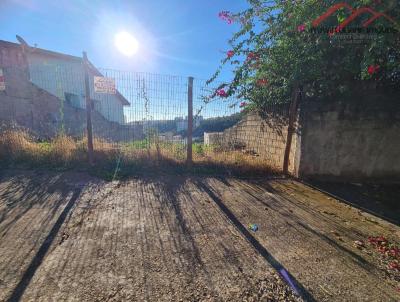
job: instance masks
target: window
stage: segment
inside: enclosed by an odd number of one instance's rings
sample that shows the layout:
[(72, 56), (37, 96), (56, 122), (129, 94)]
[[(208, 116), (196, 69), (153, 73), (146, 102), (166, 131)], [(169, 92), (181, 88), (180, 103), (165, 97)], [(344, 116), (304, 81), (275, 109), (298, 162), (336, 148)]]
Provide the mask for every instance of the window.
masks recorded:
[(80, 97), (78, 95), (70, 93), (65, 93), (65, 101), (69, 104), (74, 107), (78, 108), (82, 107), (79, 105), (81, 104), (80, 99)]

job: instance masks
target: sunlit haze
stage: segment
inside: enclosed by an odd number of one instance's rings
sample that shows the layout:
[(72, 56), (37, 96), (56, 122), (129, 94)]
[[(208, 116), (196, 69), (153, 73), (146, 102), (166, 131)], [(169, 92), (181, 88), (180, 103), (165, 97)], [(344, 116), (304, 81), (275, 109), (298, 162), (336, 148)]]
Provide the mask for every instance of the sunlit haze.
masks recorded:
[(138, 42), (130, 33), (126, 32), (121, 32), (115, 35), (115, 45), (120, 52), (125, 55), (129, 57), (130, 57), (137, 53), (139, 45)]
[[(98, 1), (94, 2), (90, 1), (10, 0), (0, 0), (0, 17), (1, 21), (0, 40), (16, 42), (15, 35), (21, 36), (29, 45), (76, 56), (82, 56), (82, 51), (86, 51), (90, 60), (95, 66), (121, 70), (190, 76), (207, 79), (215, 72), (224, 54), (230, 47), (227, 41), (238, 28), (236, 24), (228, 25), (218, 18), (218, 13), (223, 10), (240, 11), (248, 6), (245, 0), (231, 1), (226, 0), (216, 1), (182, 1), (178, 0), (160, 1)], [(221, 80), (232, 78), (232, 74), (228, 68), (221, 73)], [(124, 32), (130, 35), (128, 39), (124, 39)]]

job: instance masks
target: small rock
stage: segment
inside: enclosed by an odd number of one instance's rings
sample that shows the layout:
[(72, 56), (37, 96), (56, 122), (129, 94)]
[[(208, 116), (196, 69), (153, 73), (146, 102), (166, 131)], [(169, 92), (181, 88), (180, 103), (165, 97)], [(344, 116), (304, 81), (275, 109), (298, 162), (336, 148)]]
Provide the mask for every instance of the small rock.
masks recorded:
[(60, 245), (66, 240), (69, 238), (69, 234), (65, 232), (64, 231), (61, 237), (60, 244), (59, 242)]
[(363, 248), (364, 247), (364, 243), (361, 241), (358, 240), (354, 241), (354, 246), (359, 249)]

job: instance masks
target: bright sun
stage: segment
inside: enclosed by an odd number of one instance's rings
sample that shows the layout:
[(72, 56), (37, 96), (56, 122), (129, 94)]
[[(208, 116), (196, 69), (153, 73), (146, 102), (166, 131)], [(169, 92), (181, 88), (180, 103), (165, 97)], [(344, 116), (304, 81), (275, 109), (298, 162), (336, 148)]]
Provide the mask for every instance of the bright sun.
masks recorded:
[(126, 32), (121, 32), (115, 35), (115, 44), (119, 51), (123, 54), (127, 56), (133, 56), (138, 50), (138, 46), (139, 48), (138, 42), (130, 33)]

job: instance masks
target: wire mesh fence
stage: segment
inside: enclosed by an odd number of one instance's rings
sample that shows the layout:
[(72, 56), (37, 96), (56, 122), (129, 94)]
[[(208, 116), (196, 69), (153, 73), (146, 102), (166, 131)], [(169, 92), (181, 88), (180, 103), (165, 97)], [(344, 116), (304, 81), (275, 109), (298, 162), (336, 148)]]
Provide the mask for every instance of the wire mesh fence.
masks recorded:
[[(94, 126), (95, 137), (99, 138), (104, 137), (112, 140), (102, 141), (103, 145), (112, 143), (112, 147), (116, 147), (126, 157), (158, 164), (162, 161), (175, 161), (180, 164), (186, 161), (187, 138), (186, 132), (188, 125), (188, 108), (187, 104), (188, 96), (188, 78), (176, 76), (159, 75), (146, 73), (128, 72), (100, 69), (101, 73), (106, 77), (115, 81), (116, 94), (94, 95), (92, 99), (97, 109), (103, 111), (105, 116), (111, 116), (124, 122), (117, 124), (117, 133), (111, 133), (109, 128), (104, 128), (104, 132), (97, 131), (96, 126)], [(122, 107), (114, 105), (119, 100), (115, 97), (119, 94), (127, 100)]]
[[(282, 168), (288, 128), (289, 104), (271, 104), (262, 114), (247, 112), (245, 101), (232, 96), (227, 98), (223, 93), (211, 99), (210, 96), (215, 95), (218, 84), (208, 85), (205, 80), (194, 79), (192, 88), (187, 77), (123, 71), (107, 69), (98, 69), (91, 65), (88, 67), (89, 103), (85, 98), (85, 66), (81, 60), (73, 60), (64, 64), (31, 64), (24, 68), (18, 67), (2, 68), (6, 89), (0, 92), (0, 115), (3, 133), (13, 127), (27, 133), (43, 145), (61, 137), (68, 138), (69, 143), (76, 145), (67, 152), (73, 154), (79, 151), (79, 155), (69, 155), (78, 163), (77, 157), (83, 157), (87, 150), (87, 111), (91, 112), (91, 126), (93, 134), (94, 160), (98, 166), (114, 166), (118, 162), (119, 169), (124, 169), (128, 172), (168, 170), (174, 171), (185, 170), (188, 158), (188, 149), (193, 160), (191, 170), (197, 172), (249, 174), (263, 174), (280, 173)], [(192, 126), (188, 121), (189, 95), (192, 95), (193, 109)], [(49, 152), (55, 148), (48, 146)], [(294, 157), (290, 164), (294, 166)], [(189, 149), (188, 141), (192, 142)]]

